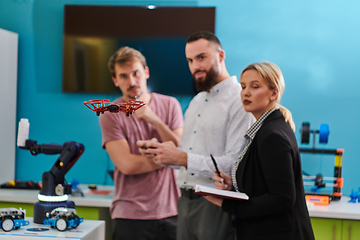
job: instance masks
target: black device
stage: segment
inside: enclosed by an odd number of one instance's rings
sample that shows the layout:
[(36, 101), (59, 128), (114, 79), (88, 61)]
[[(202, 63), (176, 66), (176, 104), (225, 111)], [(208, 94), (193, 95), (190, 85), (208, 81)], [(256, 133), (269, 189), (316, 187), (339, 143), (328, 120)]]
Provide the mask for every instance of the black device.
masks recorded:
[(17, 189), (27, 189), (40, 190), (41, 188), (41, 183), (34, 181), (23, 181), (17, 180), (15, 181), (11, 181), (4, 183), (0, 185), (0, 188)]
[[(310, 137), (310, 133), (314, 134), (313, 135), (313, 148), (299, 148), (300, 153), (319, 154), (323, 155), (326, 154), (335, 155), (334, 173), (333, 177), (325, 177), (320, 173), (315, 176), (309, 176), (309, 174), (304, 174), (304, 180), (309, 180), (312, 182), (304, 181), (304, 185), (314, 185), (310, 193), (306, 193), (306, 195), (313, 195), (328, 196), (330, 201), (335, 200), (340, 200), (342, 195), (341, 190), (343, 186), (342, 167), (344, 149), (340, 148), (336, 149), (319, 149), (315, 148), (315, 138), (316, 134), (319, 134), (319, 144), (327, 144), (329, 136), (329, 125), (325, 124), (321, 124), (319, 130), (310, 130), (310, 122), (303, 122), (301, 130), (301, 144), (309, 144)], [(333, 188), (332, 193), (328, 193), (324, 191), (320, 193), (320, 190), (328, 186)]]
[(195, 6), (185, 7), (174, 7), (156, 6), (150, 10), (147, 6), (116, 6), (94, 5), (64, 5), (63, 52), (63, 69), (62, 92), (68, 92), (120, 94), (120, 90), (113, 85), (107, 64), (109, 59), (114, 52), (121, 47), (128, 46), (139, 50), (145, 57), (150, 70), (150, 78), (147, 83), (150, 91), (175, 96), (192, 96), (196, 94), (194, 83), (186, 60), (185, 51), (186, 39), (193, 33), (199, 31), (215, 31), (215, 7), (199, 7)]
[(212, 160), (216, 170), (219, 177), (221, 177), (220, 172), (217, 166), (217, 164), (212, 154), (210, 154), (210, 156)]
[(18, 148), (30, 150), (31, 155), (36, 155), (40, 153), (47, 154), (60, 154), (60, 155), (52, 167), (50, 171), (44, 172), (42, 176), (42, 187), (38, 196), (38, 202), (34, 206), (34, 223), (44, 224), (42, 223), (46, 218), (46, 212), (49, 212), (55, 208), (60, 207), (75, 208), (75, 203), (72, 201), (67, 201), (67, 195), (71, 194), (71, 184), (67, 184), (65, 180), (65, 174), (67, 173), (84, 151), (84, 145), (80, 143), (69, 141), (62, 144), (37, 144), (37, 141), (27, 139), (24, 146), (20, 146)]

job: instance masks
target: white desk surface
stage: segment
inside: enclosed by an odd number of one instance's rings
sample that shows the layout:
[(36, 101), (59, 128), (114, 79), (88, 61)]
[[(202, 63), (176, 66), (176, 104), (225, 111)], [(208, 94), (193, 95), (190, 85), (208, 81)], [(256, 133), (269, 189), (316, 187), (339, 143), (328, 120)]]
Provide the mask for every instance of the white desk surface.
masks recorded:
[[(309, 206), (309, 212), (311, 217), (327, 218), (360, 220), (360, 202), (353, 203), (349, 203), (350, 197), (344, 196), (338, 201), (331, 201), (329, 205), (319, 205)], [(39, 192), (38, 190), (0, 189), (0, 202), (34, 203), (38, 202), (37, 195)], [(109, 208), (111, 205), (113, 193), (110, 193), (106, 195), (101, 195), (85, 194), (85, 197), (74, 197), (70, 196), (68, 199), (74, 201), (76, 206), (92, 207), (105, 208)], [(113, 192), (114, 187), (113, 185), (98, 185), (97, 188), (99, 190), (112, 190)], [(88, 185), (80, 184), (80, 188), (86, 193), (88, 190)]]
[[(106, 195), (94, 194), (85, 194), (84, 197), (77, 197), (69, 196), (69, 201), (74, 201), (76, 206), (93, 207), (110, 207), (112, 201), (114, 186), (112, 185), (97, 185), (97, 190), (111, 190), (112, 192)], [(29, 203), (33, 204), (38, 202), (38, 197), (39, 190), (10, 189), (2, 188), (0, 190), (0, 202), (8, 202), (25, 203)], [(89, 192), (88, 185), (84, 184), (79, 184), (79, 188), (85, 193)]]
[[(70, 239), (93, 240), (104, 240), (105, 236), (105, 221), (97, 221), (85, 220), (76, 228), (69, 229), (63, 232), (57, 230), (46, 225), (33, 223), (33, 218), (28, 217), (24, 218), (31, 223), (29, 225), (18, 228), (20, 229), (13, 230), (9, 232), (5, 232), (0, 228), (0, 239), (8, 240), (12, 239), (16, 239), (20, 240), (25, 238), (31, 240), (66, 240)], [(42, 229), (45, 229), (45, 231), (37, 231)]]
[(353, 203), (349, 203), (350, 197), (344, 196), (343, 195), (339, 201), (332, 201), (327, 205), (319, 205), (309, 206), (309, 211), (310, 217), (328, 218), (343, 219), (356, 220), (360, 220), (360, 204), (359, 202)]

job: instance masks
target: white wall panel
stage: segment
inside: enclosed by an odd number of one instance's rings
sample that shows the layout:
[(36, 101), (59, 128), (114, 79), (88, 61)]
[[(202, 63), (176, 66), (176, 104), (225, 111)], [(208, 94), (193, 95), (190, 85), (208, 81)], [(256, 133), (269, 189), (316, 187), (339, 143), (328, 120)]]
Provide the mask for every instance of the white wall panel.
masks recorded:
[(15, 160), (16, 138), (16, 107), (17, 85), (17, 73), (18, 51), (18, 34), (0, 28), (0, 184), (15, 178)]

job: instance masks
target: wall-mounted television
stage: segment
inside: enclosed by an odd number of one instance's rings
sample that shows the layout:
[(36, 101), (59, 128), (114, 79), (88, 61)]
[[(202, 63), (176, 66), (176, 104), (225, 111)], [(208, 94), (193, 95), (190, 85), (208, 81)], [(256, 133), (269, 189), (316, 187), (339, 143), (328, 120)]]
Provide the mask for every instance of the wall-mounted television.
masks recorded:
[(63, 76), (62, 92), (92, 93), (103, 93), (107, 94), (120, 93), (119, 89), (113, 85), (107, 65), (110, 56), (118, 49), (123, 46), (133, 47), (143, 53), (146, 58), (150, 71), (150, 77), (148, 81), (149, 91), (170, 95), (195, 95), (196, 91), (188, 66), (185, 55), (186, 40), (189, 35), (197, 31), (203, 30), (215, 32), (215, 7), (156, 7), (152, 9), (147, 6), (142, 7), (134, 6), (110, 6), (88, 5), (64, 5)]

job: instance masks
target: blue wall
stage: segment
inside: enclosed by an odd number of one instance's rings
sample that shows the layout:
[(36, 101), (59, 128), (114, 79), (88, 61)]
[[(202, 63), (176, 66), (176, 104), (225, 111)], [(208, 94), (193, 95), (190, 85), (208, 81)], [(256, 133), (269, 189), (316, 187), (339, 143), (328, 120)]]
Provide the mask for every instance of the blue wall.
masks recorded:
[[(348, 0), (340, 1), (331, 0), (325, 1), (290, 1), (284, 0), (262, 1), (258, 0), (250, 1), (237, 0), (231, 1), (206, 0), (190, 1), (114, 1), (109, 0), (104, 3), (111, 5), (135, 5), (156, 4), (166, 6), (216, 6), (216, 34), (220, 39), (227, 54), (226, 63), (231, 74), (238, 75), (245, 66), (251, 62), (265, 60), (271, 61), (279, 65), (285, 77), (286, 89), (281, 103), (291, 110), (297, 129), (296, 134), (299, 144), (301, 123), (309, 120), (311, 129), (319, 129), (321, 123), (327, 123), (330, 127), (329, 143), (324, 146), (317, 144), (318, 148), (345, 148), (343, 169), (344, 183), (343, 193), (348, 196), (352, 188), (357, 189), (360, 185), (358, 148), (360, 128), (357, 122), (360, 117), (358, 68), (360, 51), (360, 18), (358, 14), (360, 7), (360, 2)], [(67, 175), (68, 182), (77, 177), (81, 183), (112, 184), (111, 180), (106, 176), (106, 170), (113, 166), (105, 151), (100, 148), (101, 136), (97, 117), (81, 104), (88, 99), (103, 98), (113, 99), (117, 96), (61, 93), (62, 61), (62, 42), (63, 4), (101, 4), (103, 1), (79, 0), (1, 0), (0, 5), (0, 27), (15, 32), (19, 33), (18, 105), (17, 112), (17, 119), (28, 118), (30, 122), (30, 138), (42, 143), (61, 143), (71, 140), (85, 144), (85, 152)], [(40, 180), (42, 172), (49, 170), (57, 157), (48, 155), (31, 156), (29, 152), (17, 149), (16, 154), (16, 180)], [(324, 170), (329, 171), (328, 177), (333, 174), (334, 158), (303, 155), (303, 170), (313, 175)], [(178, 97), (185, 110), (190, 97)], [(302, 147), (312, 148), (312, 142), (308, 145), (298, 144)]]

